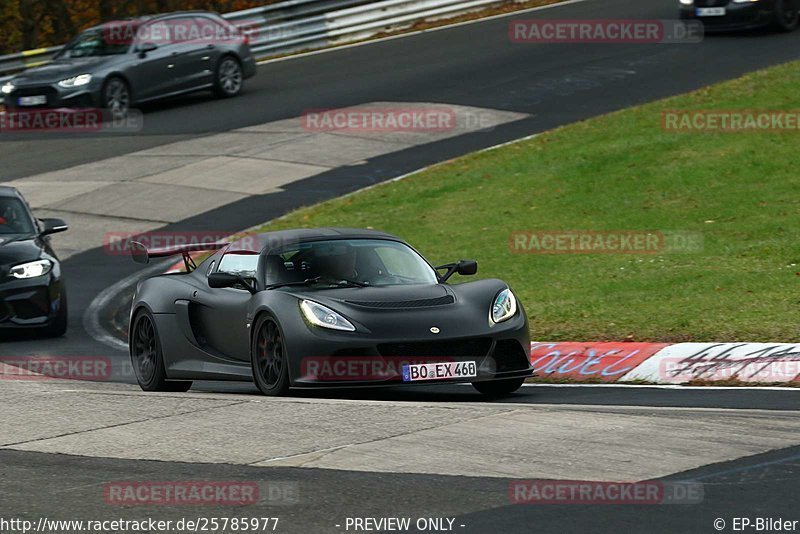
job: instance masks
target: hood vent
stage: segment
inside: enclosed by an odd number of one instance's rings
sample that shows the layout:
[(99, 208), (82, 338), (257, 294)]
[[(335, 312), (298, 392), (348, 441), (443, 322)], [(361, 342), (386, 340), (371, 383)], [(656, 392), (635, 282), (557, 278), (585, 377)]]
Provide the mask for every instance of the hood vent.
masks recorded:
[(440, 297), (428, 299), (422, 299), (403, 301), (356, 301), (348, 300), (347, 303), (352, 305), (370, 308), (387, 309), (418, 308), (439, 306), (452, 304), (456, 301), (452, 295), (445, 295)]

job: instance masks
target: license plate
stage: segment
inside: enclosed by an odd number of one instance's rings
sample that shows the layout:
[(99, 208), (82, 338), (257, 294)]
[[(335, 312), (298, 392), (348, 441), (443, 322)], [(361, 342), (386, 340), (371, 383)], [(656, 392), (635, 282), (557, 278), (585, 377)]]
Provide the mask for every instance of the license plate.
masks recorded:
[(700, 17), (717, 16), (726, 16), (726, 8), (722, 7), (710, 7), (708, 8), (696, 8), (696, 16)]
[(23, 106), (30, 106), (43, 105), (47, 103), (47, 97), (44, 95), (36, 95), (32, 96), (26, 96), (18, 98), (18, 105)]
[(408, 364), (403, 366), (403, 382), (415, 381), (436, 380), (477, 377), (477, 367), (474, 361), (467, 362), (428, 363), (424, 364)]

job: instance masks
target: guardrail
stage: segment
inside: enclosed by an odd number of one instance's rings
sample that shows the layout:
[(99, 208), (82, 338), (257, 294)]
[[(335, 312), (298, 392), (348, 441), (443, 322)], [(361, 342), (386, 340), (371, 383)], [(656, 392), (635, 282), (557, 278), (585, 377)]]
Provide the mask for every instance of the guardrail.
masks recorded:
[[(282, 2), (261, 7), (224, 14), (225, 18), (243, 29), (250, 37), (251, 48), (259, 59), (306, 50), (316, 49), (365, 39), (380, 33), (403, 29), (423, 20), (451, 17), (493, 5), (512, 4), (523, 0), (384, 0), (378, 2), (359, 0), (287, 0)], [(55, 46), (0, 56), (0, 83), (10, 78), (11, 74), (49, 61), (63, 46)]]

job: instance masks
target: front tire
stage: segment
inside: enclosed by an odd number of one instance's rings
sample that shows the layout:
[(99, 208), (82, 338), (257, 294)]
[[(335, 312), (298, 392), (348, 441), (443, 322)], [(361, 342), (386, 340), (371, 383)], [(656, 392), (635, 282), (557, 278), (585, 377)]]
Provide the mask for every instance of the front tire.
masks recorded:
[(142, 390), (146, 391), (177, 392), (186, 392), (192, 387), (192, 381), (168, 381), (166, 375), (160, 340), (154, 318), (148, 310), (142, 310), (135, 317), (129, 343), (132, 366), (138, 383)]
[(109, 110), (113, 119), (123, 118), (127, 116), (131, 106), (132, 98), (130, 87), (125, 80), (117, 76), (112, 76), (104, 83), (101, 95), (103, 107)]
[(504, 397), (518, 390), (523, 384), (525, 380), (524, 378), (516, 378), (518, 379), (495, 380), (491, 381), (477, 382), (472, 383), (473, 387), (479, 392), (489, 398), (499, 398)]
[(283, 334), (277, 322), (270, 316), (262, 315), (257, 322), (251, 346), (251, 364), (254, 381), (259, 390), (266, 396), (285, 396), (289, 389), (288, 356), (285, 346)]
[(215, 95), (221, 98), (230, 98), (238, 95), (242, 92), (244, 78), (241, 63), (234, 57), (229, 55), (222, 57), (215, 70), (214, 87), (214, 91)]
[(791, 32), (795, 30), (800, 23), (800, 14), (798, 11), (798, 7), (797, 0), (775, 0), (775, 24), (778, 29), (783, 32)]
[(58, 314), (51, 324), (44, 328), (44, 334), (48, 337), (52, 337), (54, 338), (63, 336), (66, 333), (68, 324), (68, 308), (66, 294), (62, 289), (61, 300)]

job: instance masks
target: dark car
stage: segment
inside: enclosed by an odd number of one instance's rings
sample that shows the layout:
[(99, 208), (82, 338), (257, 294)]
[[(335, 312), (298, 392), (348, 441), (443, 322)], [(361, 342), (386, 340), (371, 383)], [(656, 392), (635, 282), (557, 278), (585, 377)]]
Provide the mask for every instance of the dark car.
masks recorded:
[(720, 31), (748, 29), (768, 26), (772, 26), (782, 31), (792, 31), (796, 29), (800, 20), (799, 12), (800, 8), (800, 1), (796, 0), (680, 0), (680, 19), (702, 20), (706, 31)]
[(0, 186), (0, 332), (12, 329), (38, 329), (50, 336), (61, 336), (67, 331), (67, 304), (66, 293), (59, 260), (50, 245), (49, 235), (67, 230), (68, 226), (60, 219), (36, 219), (21, 194), (15, 188)]
[[(467, 382), (486, 395), (497, 396), (515, 392), (531, 374), (528, 320), (507, 283), (493, 278), (454, 285), (446, 283), (453, 274), (474, 275), (478, 265), (469, 259), (435, 268), (401, 238), (373, 230), (323, 228), (280, 231), (246, 237), (231, 244), (203, 244), (148, 251), (140, 243), (131, 243), (134, 260), (145, 264), (150, 258), (183, 254), (188, 273), (158, 275), (140, 282), (133, 297), (129, 335), (130, 355), (139, 385), (146, 391), (189, 390), (193, 380), (251, 380), (267, 395), (284, 395), (290, 387), (362, 386)], [(190, 252), (218, 249), (195, 269)]]
[(256, 74), (256, 64), (245, 35), (236, 27), (217, 14), (205, 12), (182, 12), (106, 23), (86, 30), (63, 48), (49, 64), (23, 71), (1, 87), (6, 106), (11, 109), (58, 108), (107, 108), (122, 116), (133, 105), (161, 98), (211, 88), (219, 97), (234, 97), (242, 91), (243, 80)]

